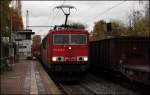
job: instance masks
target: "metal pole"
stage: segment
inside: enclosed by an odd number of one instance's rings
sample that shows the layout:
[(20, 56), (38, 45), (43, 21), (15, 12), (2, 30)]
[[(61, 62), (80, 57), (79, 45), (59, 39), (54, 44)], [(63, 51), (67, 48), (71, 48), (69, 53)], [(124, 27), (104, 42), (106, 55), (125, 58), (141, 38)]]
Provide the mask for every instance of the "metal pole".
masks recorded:
[(27, 9), (26, 14), (26, 29), (28, 29), (29, 23), (29, 11)]
[[(14, 63), (13, 60), (13, 52), (12, 48), (13, 50), (12, 44), (13, 46), (12, 41), (12, 15), (11, 18), (11, 24), (10, 37), (10, 62), (11, 60), (13, 64)], [(11, 65), (12, 65), (12, 64), (11, 63)]]
[[(0, 47), (1, 45), (0, 50), (0, 65), (2, 63), (1, 58), (2, 60), (2, 32), (4, 32), (1, 27), (0, 34)], [(3, 8), (4, 10), (4, 5), (2, 1), (0, 1), (0, 2), (2, 5), (1, 9), (0, 10), (3, 11), (4, 11)], [(4, 13), (2, 13), (0, 14), (1, 18), (0, 18), (2, 21), (0, 22), (3, 22), (2, 18), (3, 19), (2, 17), (4, 16)], [(3, 28), (4, 28), (4, 27), (3, 26)]]
[[(148, 14), (148, 26), (150, 26), (150, 12), (148, 11), (147, 10)], [(149, 0), (148, 1), (148, 10), (150, 10), (150, 4), (149, 6), (150, 2)], [(148, 31), (148, 37), (150, 37), (150, 31)], [(150, 30), (150, 27), (147, 29)]]
[(11, 38), (12, 26), (12, 17), (10, 12), (10, 32), (9, 43), (10, 47), (9, 48), (9, 58), (11, 55)]

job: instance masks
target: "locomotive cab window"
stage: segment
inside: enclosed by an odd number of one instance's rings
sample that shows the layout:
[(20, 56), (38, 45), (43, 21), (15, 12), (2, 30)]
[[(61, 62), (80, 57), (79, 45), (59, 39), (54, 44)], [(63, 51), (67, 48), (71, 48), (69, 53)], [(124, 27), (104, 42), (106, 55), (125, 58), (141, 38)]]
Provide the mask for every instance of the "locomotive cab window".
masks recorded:
[(54, 35), (53, 42), (55, 45), (62, 45), (69, 44), (69, 35)]
[(55, 35), (54, 34), (53, 43), (56, 45), (69, 45), (67, 44), (74, 45), (78, 45), (87, 44), (87, 36), (85, 35), (79, 35), (75, 34), (67, 35), (68, 34), (62, 35), (63, 34), (59, 35), (61, 34), (57, 35), (59, 34)]
[(71, 44), (74, 45), (86, 44), (86, 35), (71, 35)]

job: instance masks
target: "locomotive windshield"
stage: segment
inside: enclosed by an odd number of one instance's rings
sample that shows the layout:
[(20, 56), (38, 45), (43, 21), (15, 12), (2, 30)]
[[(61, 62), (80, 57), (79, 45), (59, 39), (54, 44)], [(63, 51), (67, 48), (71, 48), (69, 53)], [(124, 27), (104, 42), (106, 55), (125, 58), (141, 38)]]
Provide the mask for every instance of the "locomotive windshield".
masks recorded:
[(70, 34), (72, 35), (64, 34), (65, 35), (60, 34), (56, 34), (58, 35), (54, 35), (54, 39), (53, 40), (55, 41), (53, 41), (55, 45), (70, 45), (68, 44), (73, 45), (80, 45), (88, 43), (87, 42), (87, 37), (88, 36), (84, 35)]
[(71, 44), (75, 45), (78, 44), (76, 45), (82, 44), (86, 44), (86, 35), (71, 35)]
[(59, 44), (64, 45), (65, 44), (69, 44), (69, 35), (54, 35), (54, 44)]

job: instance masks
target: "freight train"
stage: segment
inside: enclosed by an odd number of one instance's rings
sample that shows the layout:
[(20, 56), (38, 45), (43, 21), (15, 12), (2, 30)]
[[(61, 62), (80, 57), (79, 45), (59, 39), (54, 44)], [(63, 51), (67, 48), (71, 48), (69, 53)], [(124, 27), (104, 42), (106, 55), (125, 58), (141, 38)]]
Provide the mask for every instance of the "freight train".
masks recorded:
[(148, 37), (114, 37), (102, 40), (90, 42), (90, 59), (89, 59), (92, 70), (105, 71), (114, 75), (117, 74), (122, 75), (126, 77), (132, 81), (137, 81), (143, 83), (147, 85), (150, 85), (150, 38)]

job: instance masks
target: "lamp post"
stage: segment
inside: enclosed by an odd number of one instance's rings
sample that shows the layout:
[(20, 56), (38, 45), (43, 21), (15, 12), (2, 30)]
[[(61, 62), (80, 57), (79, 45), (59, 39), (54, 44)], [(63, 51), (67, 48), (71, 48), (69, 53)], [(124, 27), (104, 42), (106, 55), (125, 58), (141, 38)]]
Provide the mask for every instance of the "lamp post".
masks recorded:
[[(12, 67), (12, 65), (14, 62), (14, 52), (13, 48), (12, 35), (12, 23), (13, 25), (12, 20), (12, 15), (14, 14), (10, 13), (10, 41), (9, 39), (10, 43), (10, 50), (9, 48), (10, 52), (9, 55), (10, 59), (10, 63), (11, 67)], [(11, 68), (11, 69), (12, 69), (12, 68)]]

